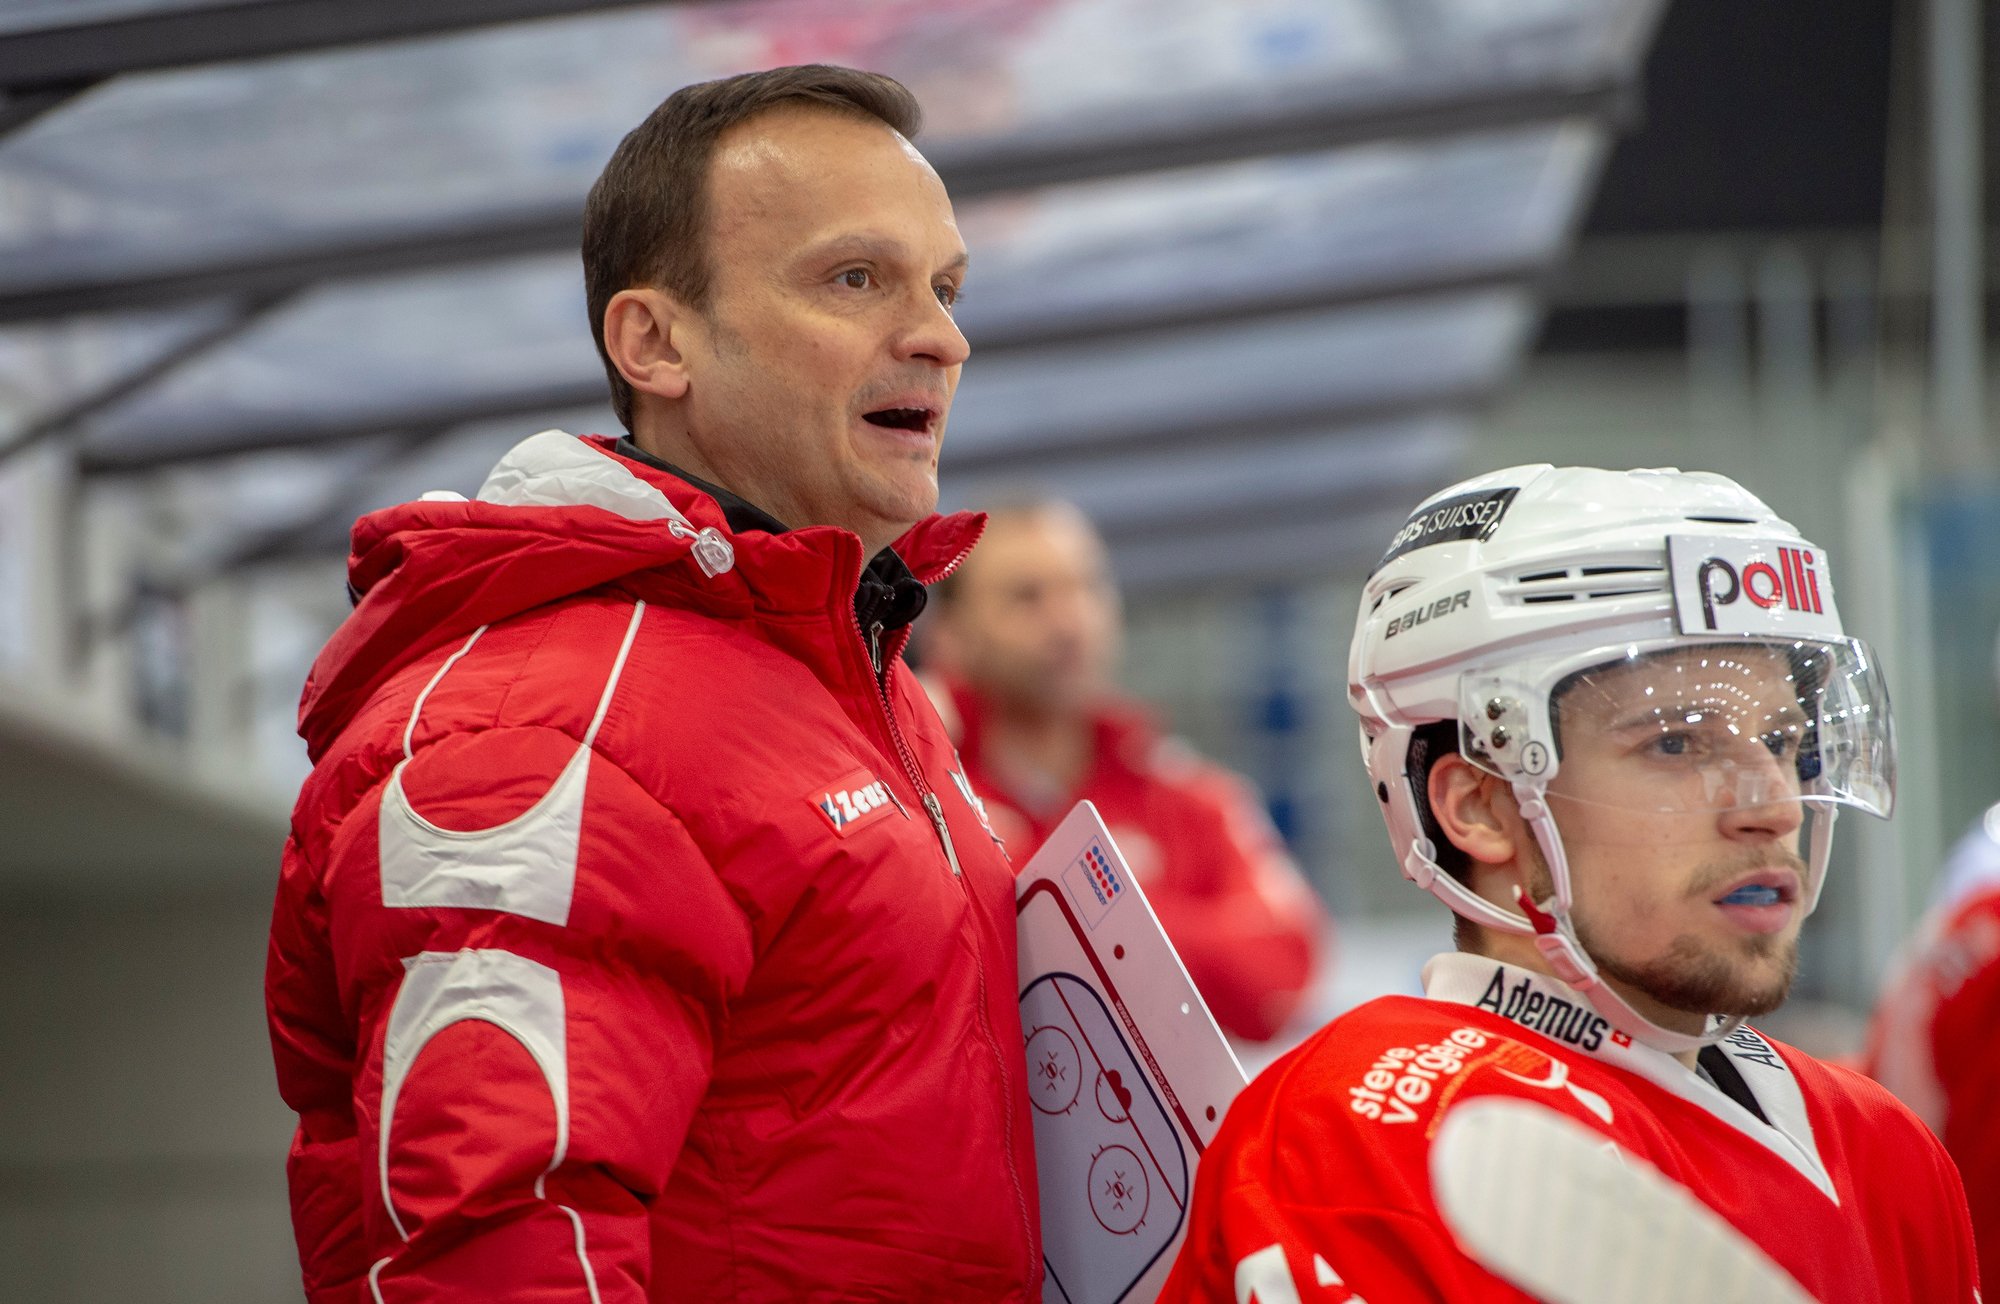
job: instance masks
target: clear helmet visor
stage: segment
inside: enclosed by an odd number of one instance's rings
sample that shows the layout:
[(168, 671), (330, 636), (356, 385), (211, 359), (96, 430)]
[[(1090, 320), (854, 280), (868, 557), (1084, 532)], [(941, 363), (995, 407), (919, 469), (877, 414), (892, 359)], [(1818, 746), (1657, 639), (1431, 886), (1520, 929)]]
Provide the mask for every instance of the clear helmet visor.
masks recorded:
[(1870, 650), (1860, 641), (1741, 638), (1723, 642), (1636, 644), (1554, 661), (1469, 673), (1461, 679), (1461, 753), (1474, 765), (1507, 780), (1543, 782), (1551, 799), (1646, 812), (1706, 812), (1778, 805), (1847, 805), (1886, 818), (1893, 805), (1895, 759), (1886, 688)]

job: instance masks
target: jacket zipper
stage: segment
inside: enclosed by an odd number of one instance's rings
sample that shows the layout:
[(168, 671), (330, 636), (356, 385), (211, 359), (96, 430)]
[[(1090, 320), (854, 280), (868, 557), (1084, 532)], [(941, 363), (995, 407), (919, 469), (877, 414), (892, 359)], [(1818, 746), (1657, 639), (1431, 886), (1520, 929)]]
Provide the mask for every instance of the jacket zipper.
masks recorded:
[[(888, 693), (886, 667), (881, 644), (885, 623), (876, 619), (864, 630), (859, 615), (850, 601), (848, 608), (851, 623), (862, 640), (873, 675), (875, 698), (901, 766), (928, 813), (955, 878), (962, 881), (963, 875), (940, 803), (934, 791), (925, 780), (913, 752), (898, 725)], [(945, 568), (933, 583), (950, 575), (964, 561), (962, 555)]]
[(934, 792), (924, 794), (923, 801), (938, 834), (954, 877), (962, 879), (962, 871), (958, 861), (941, 805)]
[(873, 674), (875, 698), (900, 763), (930, 818), (954, 877), (962, 880), (962, 872), (941, 806), (934, 792), (924, 779), (913, 752), (900, 730), (888, 694), (880, 643), (883, 624), (879, 620), (867, 631), (862, 631), (858, 615), (853, 618), (856, 631), (862, 635)]
[[(882, 622), (874, 622), (873, 630), (863, 631), (858, 613), (849, 605), (851, 624), (863, 640), (874, 675), (875, 698), (901, 765), (930, 817), (954, 877), (972, 909), (971, 890), (964, 878), (940, 803), (934, 790), (926, 783), (912, 751), (902, 733), (889, 698), (880, 645)], [(1015, 1118), (1012, 1099), (1007, 1093), (1016, 1077), (1007, 1071), (1006, 1059), (993, 1030), (983, 953), (976, 918), (972, 924), (974, 953), (980, 958), (976, 968), (976, 992), (980, 1032), (996, 1065), (1003, 1088), (1001, 1108), (1007, 1169), (1013, 1187), (1026, 1245), (1034, 1244), (1034, 1229), (1030, 1227), (1022, 1178), (1015, 1160)], [(944, 572), (945, 576), (956, 569), (956, 562)], [(1027, 1265), (1031, 1273), (1036, 1265), (1031, 1260)]]

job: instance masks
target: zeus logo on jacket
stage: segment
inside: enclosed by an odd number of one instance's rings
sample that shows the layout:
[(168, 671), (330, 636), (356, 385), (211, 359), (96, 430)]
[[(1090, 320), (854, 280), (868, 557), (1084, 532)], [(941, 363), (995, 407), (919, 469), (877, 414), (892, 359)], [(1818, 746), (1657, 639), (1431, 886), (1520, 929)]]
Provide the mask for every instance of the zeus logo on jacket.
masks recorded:
[(874, 778), (866, 770), (856, 769), (812, 796), (813, 802), (829, 822), (836, 833), (844, 837), (855, 828), (879, 818), (893, 809), (907, 816), (885, 782)]

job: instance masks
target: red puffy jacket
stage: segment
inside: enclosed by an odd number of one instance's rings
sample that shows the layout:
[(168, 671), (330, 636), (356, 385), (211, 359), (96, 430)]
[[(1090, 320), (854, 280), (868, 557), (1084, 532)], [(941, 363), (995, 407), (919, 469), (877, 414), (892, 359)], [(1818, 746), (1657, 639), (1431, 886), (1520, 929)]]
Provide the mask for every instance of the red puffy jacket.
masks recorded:
[[(268, 952), (267, 1004), (281, 1091), (301, 1119), (288, 1167), (305, 1285), (312, 1302), (1040, 1299), (1039, 1222), (1018, 1013), (1012, 872), (950, 774), (955, 754), (891, 636), (881, 684), (852, 610), (862, 545), (831, 527), (731, 536), (713, 498), (589, 442), (547, 431), (510, 453), (474, 502), (417, 501), (359, 522), (349, 571), (360, 604), (322, 653), (306, 688), (301, 727), (316, 765), (295, 810)], [(980, 521), (960, 515), (926, 520), (896, 545), (919, 580), (935, 581), (970, 549)]]
[(2000, 850), (1983, 829), (1961, 842), (1959, 858), (1991, 858), (1985, 873), (1965, 880), (1931, 911), (1882, 993), (1870, 1028), (1865, 1069), (1911, 1107), (1938, 1135), (1963, 1175), (1981, 1260), (1981, 1277), (1990, 1291), (2000, 1280), (2000, 1112), (2000, 976)]

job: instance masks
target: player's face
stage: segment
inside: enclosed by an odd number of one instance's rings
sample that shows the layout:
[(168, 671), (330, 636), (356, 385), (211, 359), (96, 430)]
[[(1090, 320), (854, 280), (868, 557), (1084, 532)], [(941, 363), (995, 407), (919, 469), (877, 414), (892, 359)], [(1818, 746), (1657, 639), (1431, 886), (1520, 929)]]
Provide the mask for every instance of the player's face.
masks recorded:
[[(1571, 691), (1557, 703), (1564, 755), (1548, 796), (1571, 868), (1574, 924), (1586, 949), (1643, 1013), (1684, 1012), (1674, 1022), (1699, 1028), (1698, 1014), (1762, 1014), (1782, 1003), (1795, 970), (1806, 871), (1798, 846), (1803, 819), (1797, 752), (1807, 732), (1787, 658), (1772, 649), (1737, 645), (1650, 659), (1593, 676), (1586, 691)], [(1545, 870), (1536, 891), (1548, 892)]]
[(907, 141), (883, 123), (815, 110), (779, 110), (758, 116), (723, 135), (709, 177), (708, 256), (712, 264), (711, 301), (679, 337), (688, 376), (686, 419), (689, 438), (721, 481), (791, 526), (831, 523), (879, 546), (936, 508), (938, 453), (968, 345), (950, 315), (965, 270), (965, 253), (948, 196), (935, 173)]
[(980, 690), (1003, 699), (1012, 707), (1037, 713), (1061, 713), (1078, 709), (1101, 692), (1119, 641), (1119, 608), (1103, 547), (1089, 524), (1073, 511), (1057, 508), (1029, 513), (996, 514), (962, 572), (958, 598), (947, 613), (957, 667)]

